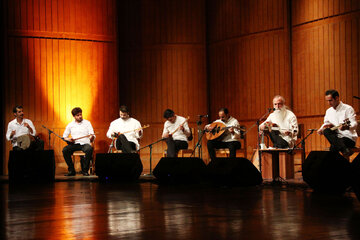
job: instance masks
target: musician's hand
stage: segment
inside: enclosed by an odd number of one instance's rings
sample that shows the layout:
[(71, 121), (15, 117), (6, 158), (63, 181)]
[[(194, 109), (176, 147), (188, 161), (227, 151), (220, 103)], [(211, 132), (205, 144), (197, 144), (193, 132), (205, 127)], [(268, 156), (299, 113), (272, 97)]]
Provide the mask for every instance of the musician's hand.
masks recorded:
[(347, 125), (342, 125), (339, 129), (339, 130), (344, 131), (344, 130), (348, 130), (351, 128)]
[(117, 138), (119, 135), (117, 133), (113, 133), (110, 135), (114, 138)]
[(234, 131), (234, 128), (232, 127), (228, 129), (230, 133), (232, 133), (233, 135)]
[(179, 125), (179, 130), (184, 131), (184, 127), (181, 125), (180, 127)]
[(287, 136), (290, 136), (291, 134), (291, 132), (290, 131), (286, 131), (283, 133)]
[(95, 140), (95, 136), (93, 135), (91, 135), (90, 138), (90, 142), (93, 142)]
[(16, 134), (16, 130), (13, 130), (10, 135), (10, 139), (14, 137), (13, 136)]
[(65, 141), (71, 142), (75, 142), (76, 141), (72, 138), (64, 138)]
[(317, 134), (322, 135), (323, 133), (323, 129), (321, 128), (317, 130)]
[(168, 134), (167, 132), (163, 134), (163, 138), (169, 138), (170, 134), (169, 136), (169, 132)]

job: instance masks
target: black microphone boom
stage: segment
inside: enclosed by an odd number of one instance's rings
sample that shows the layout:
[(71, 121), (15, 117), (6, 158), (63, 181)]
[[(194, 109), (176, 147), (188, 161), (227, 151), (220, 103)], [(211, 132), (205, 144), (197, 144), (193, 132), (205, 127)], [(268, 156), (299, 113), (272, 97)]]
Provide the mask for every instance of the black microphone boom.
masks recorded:
[(319, 129), (309, 129), (306, 131), (317, 131)]
[(360, 97), (354, 96), (352, 97), (360, 100)]
[(208, 113), (207, 115), (196, 115), (199, 117), (203, 117), (207, 118), (208, 117)]

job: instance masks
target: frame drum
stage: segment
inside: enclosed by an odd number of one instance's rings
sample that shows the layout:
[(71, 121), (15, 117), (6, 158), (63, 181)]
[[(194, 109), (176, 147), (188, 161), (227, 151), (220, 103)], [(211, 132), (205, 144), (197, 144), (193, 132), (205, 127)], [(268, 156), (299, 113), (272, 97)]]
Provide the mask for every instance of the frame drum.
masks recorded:
[(27, 134), (26, 135), (22, 135), (18, 137), (17, 138), (17, 146), (22, 149), (25, 150), (29, 148), (31, 144), (31, 143), (34, 139), (31, 135)]

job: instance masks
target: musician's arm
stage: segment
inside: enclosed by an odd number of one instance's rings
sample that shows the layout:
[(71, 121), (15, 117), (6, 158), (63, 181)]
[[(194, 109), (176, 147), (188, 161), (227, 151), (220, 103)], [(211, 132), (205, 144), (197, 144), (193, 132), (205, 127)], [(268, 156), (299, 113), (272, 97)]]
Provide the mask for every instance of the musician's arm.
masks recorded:
[(114, 133), (113, 128), (113, 123), (111, 123), (107, 132), (106, 135), (108, 138), (112, 139)]
[(259, 130), (262, 131), (264, 130), (266, 125), (264, 124), (269, 123), (273, 122), (271, 120), (271, 115), (269, 115), (265, 121), (259, 125)]
[(28, 128), (31, 135), (34, 136), (36, 135), (36, 130), (34, 125), (31, 120), (28, 120), (27, 118), (26, 123), (28, 124), (27, 128)]
[(69, 136), (71, 133), (70, 125), (71, 123), (67, 125), (63, 134), (63, 139), (67, 141), (72, 141), (72, 138), (69, 138)]
[[(231, 133), (232, 139), (240, 139), (241, 133), (240, 134), (240, 129), (234, 128), (233, 127), (233, 131)], [(238, 121), (237, 120), (231, 125), (238, 127), (240, 127), (240, 125)]]
[(348, 129), (352, 131), (352, 130), (356, 130), (357, 128), (357, 124), (358, 124), (356, 120), (356, 114), (353, 108), (349, 108), (346, 112), (346, 117), (349, 118), (350, 123), (350, 127), (345, 128), (344, 130), (347, 130)]
[[(137, 139), (141, 139), (143, 135), (143, 129), (141, 129), (135, 132), (136, 136)], [(135, 129), (143, 128), (142, 127), (140, 123), (139, 121)]]
[(164, 126), (163, 133), (162, 134), (162, 138), (168, 138), (169, 136), (169, 132), (168, 127), (165, 121)]
[(8, 141), (12, 141), (13, 140), (13, 136), (14, 136), (16, 132), (11, 128), (11, 124), (9, 122), (7, 130), (6, 137)]
[(191, 135), (191, 131), (188, 125), (188, 122), (185, 122), (183, 126), (184, 128), (184, 130), (183, 131), (187, 138), (188, 137)]
[(289, 133), (287, 134), (293, 135), (290, 137), (294, 137), (297, 136), (298, 130), (298, 124), (296, 116), (294, 114), (294, 116), (290, 118), (290, 126)]
[(90, 138), (90, 142), (93, 142), (95, 140), (96, 136), (95, 136), (93, 128), (91, 123), (89, 121), (89, 125), (88, 128), (89, 134), (90, 134), (92, 135), (88, 138)]

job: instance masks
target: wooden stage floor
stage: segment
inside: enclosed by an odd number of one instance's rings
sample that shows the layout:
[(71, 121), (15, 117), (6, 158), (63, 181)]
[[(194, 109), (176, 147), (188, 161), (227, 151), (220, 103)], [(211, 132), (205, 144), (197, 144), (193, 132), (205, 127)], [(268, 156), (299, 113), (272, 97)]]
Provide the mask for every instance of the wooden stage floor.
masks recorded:
[(7, 239), (160, 239), (316, 239), (360, 239), (360, 203), (352, 192), (348, 192), (341, 196), (317, 194), (303, 185), (277, 185), (265, 184), (254, 187), (228, 187), (203, 184), (195, 185), (159, 185), (151, 181), (141, 181), (134, 183), (100, 183), (90, 177), (88, 181), (59, 181), (47, 184), (9, 184), (5, 181), (0, 182), (1, 216), (0, 239)]

